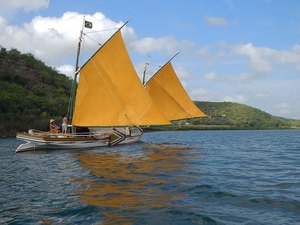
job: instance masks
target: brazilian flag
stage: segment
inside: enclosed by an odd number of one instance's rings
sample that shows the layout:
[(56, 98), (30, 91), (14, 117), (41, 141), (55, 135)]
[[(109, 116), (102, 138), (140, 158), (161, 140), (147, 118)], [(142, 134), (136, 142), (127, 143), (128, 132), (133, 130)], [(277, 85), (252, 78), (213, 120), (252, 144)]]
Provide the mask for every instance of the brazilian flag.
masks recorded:
[(88, 21), (85, 20), (85, 26), (86, 28), (90, 28), (90, 30), (93, 26), (92, 22)]

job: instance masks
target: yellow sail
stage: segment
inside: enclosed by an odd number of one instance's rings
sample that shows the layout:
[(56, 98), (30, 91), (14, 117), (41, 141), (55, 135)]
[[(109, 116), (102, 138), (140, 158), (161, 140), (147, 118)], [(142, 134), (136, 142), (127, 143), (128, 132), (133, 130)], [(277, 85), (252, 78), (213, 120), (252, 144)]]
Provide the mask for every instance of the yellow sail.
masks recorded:
[(139, 125), (148, 125), (171, 124), (160, 111), (147, 92), (143, 87), (137, 75), (126, 49), (120, 30), (119, 30), (102, 46), (80, 70), (80, 76), (77, 91), (73, 119), (73, 126), (116, 126)]
[(170, 61), (169, 61), (150, 79), (146, 85), (146, 89), (165, 116), (170, 120), (175, 120), (187, 118), (202, 117), (206, 116), (192, 101), (186, 92), (179, 80), (174, 70)]

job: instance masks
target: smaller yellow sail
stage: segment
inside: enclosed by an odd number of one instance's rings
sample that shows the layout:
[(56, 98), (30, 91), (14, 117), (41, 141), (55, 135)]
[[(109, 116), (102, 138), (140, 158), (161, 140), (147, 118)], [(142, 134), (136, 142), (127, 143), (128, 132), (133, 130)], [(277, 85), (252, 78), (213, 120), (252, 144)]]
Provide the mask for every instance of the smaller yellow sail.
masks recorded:
[(150, 79), (146, 85), (146, 89), (152, 98), (159, 107), (167, 119), (172, 120), (184, 119), (187, 118), (202, 117), (206, 116), (192, 101), (186, 92), (178, 78), (176, 74), (170, 61), (169, 61)]

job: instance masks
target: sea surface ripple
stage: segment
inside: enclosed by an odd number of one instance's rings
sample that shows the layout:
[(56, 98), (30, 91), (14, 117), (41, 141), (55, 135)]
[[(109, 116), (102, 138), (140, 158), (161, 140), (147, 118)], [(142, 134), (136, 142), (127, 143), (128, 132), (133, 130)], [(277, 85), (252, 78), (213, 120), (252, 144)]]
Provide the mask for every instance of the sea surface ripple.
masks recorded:
[(11, 138), (0, 138), (0, 224), (197, 224), (300, 224), (300, 130), (273, 130), (271, 131), (189, 131), (145, 133), (140, 143), (128, 145), (90, 149), (43, 151), (37, 151), (14, 154), (15, 149), (21, 142)]

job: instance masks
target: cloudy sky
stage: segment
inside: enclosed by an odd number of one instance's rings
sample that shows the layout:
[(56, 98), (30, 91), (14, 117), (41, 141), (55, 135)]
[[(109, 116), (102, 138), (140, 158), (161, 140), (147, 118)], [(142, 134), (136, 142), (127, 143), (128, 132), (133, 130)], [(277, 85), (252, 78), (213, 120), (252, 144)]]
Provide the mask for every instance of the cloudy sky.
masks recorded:
[(176, 53), (181, 52), (173, 61), (174, 68), (193, 100), (238, 102), (258, 108), (277, 116), (300, 119), (300, 2), (295, 0), (253, 0), (249, 1), (227, 0), (129, 0), (125, 1), (117, 0), (92, 0), (86, 1), (68, 0), (0, 0), (0, 45), (8, 49), (15, 48), (24, 53), (29, 52), (49, 65), (71, 77), (74, 70), (75, 58), (79, 33), (82, 26), (83, 16), (93, 23), (93, 30), (85, 29), (84, 43), (80, 60), (82, 64), (118, 27), (128, 20), (132, 19), (122, 31), (128, 50), (137, 71), (141, 76), (145, 62), (149, 63), (147, 74), (148, 79), (162, 65)]

